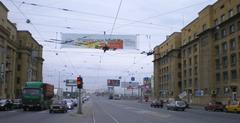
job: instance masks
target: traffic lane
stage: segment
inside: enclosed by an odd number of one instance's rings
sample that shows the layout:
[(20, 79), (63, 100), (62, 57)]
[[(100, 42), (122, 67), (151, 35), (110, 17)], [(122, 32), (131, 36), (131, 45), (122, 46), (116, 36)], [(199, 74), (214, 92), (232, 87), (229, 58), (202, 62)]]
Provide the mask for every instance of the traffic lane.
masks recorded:
[(20, 109), (16, 109), (18, 110), (3, 111), (0, 111), (0, 120), (4, 118), (7, 118), (18, 115), (21, 115), (22, 110)]
[[(147, 112), (143, 112), (129, 111), (129, 110), (122, 107), (120, 107), (116, 105), (111, 102), (106, 102), (102, 100), (94, 100), (93, 103), (94, 107), (93, 108), (95, 113), (95, 117), (96, 123), (150, 123), (154, 123), (159, 122), (159, 119), (155, 117), (150, 117), (147, 115), (142, 115), (145, 113), (149, 113)], [(103, 122), (103, 119), (105, 119), (105, 121)]]
[[(3, 122), (16, 123), (40, 123), (44, 122), (48, 123), (48, 122), (49, 120), (51, 121), (58, 120), (58, 119), (63, 117), (69, 113), (61, 114), (63, 113), (49, 114), (48, 110), (42, 111), (24, 111), (20, 110), (15, 112), (14, 111), (2, 112), (1, 115), (0, 122), (1, 122), (5, 123)], [(49, 122), (49, 123), (53, 123), (51, 122)]]
[(240, 118), (238, 114), (232, 114), (221, 112), (207, 112), (203, 110), (190, 110), (192, 109), (183, 112), (181, 111), (170, 111), (165, 109), (151, 108), (150, 108), (149, 104), (147, 107), (142, 105), (141, 103), (140, 105), (138, 104), (132, 105), (133, 103), (126, 105), (126, 103), (122, 104), (121, 103), (122, 101), (117, 102), (119, 101), (110, 100), (112, 101), (108, 101), (105, 103), (111, 102), (116, 105), (122, 107), (135, 110), (142, 110), (158, 112), (158, 113), (170, 116), (169, 119), (171, 119), (173, 121), (178, 121), (189, 122), (193, 121), (195, 122), (201, 119), (201, 122), (209, 122), (213, 123), (225, 122), (234, 123), (239, 121), (240, 119), (238, 118)]
[[(185, 115), (184, 113), (186, 113), (190, 115), (192, 115), (198, 117), (199, 115), (204, 117), (217, 118), (215, 119), (219, 118), (222, 119), (220, 118), (226, 119), (226, 118), (228, 119), (239, 120), (239, 114), (233, 113), (218, 112), (214, 112), (206, 111), (202, 108), (203, 109), (193, 109), (189, 108), (191, 109), (185, 109), (187, 110), (183, 113), (184, 112), (178, 111), (172, 111), (174, 112), (170, 111), (171, 112), (177, 114), (181, 116), (182, 114)], [(115, 103), (131, 106), (133, 107), (146, 109), (155, 111), (160, 112), (158, 111), (163, 112), (169, 112), (168, 109), (167, 111), (165, 106), (164, 109), (158, 108), (152, 108), (151, 109), (150, 104), (142, 103), (137, 103), (137, 101), (129, 101), (123, 100), (121, 101), (116, 101)]]

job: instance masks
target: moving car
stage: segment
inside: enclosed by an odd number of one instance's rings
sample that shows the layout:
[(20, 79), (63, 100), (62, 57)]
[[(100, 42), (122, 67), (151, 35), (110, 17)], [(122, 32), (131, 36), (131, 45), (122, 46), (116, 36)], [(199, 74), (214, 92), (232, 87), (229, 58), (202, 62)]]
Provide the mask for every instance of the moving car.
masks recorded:
[(13, 107), (14, 109), (18, 109), (22, 108), (22, 100), (20, 99), (14, 99), (13, 102)]
[(184, 101), (169, 101), (166, 106), (167, 108), (167, 110), (179, 110), (184, 111), (186, 109), (186, 105)]
[(66, 113), (68, 109), (66, 102), (67, 101), (54, 101), (56, 102), (52, 102), (54, 103), (50, 106), (49, 113), (53, 113), (58, 112)]
[(120, 100), (121, 98), (122, 97), (118, 94), (115, 94), (113, 97), (114, 100)]
[(160, 101), (160, 102), (156, 100), (153, 100), (150, 105), (150, 107), (158, 108), (162, 107), (160, 108), (163, 108), (163, 101)]
[(13, 104), (11, 100), (7, 99), (0, 99), (0, 110), (5, 110), (3, 111), (11, 110), (13, 108)]
[(240, 102), (239, 101), (235, 101), (227, 105), (226, 106), (225, 108), (226, 112), (231, 112), (240, 113)]
[(224, 105), (220, 102), (209, 102), (208, 105), (207, 105), (204, 107), (206, 111), (224, 111), (225, 105)]
[(73, 100), (69, 99), (65, 99), (62, 101), (65, 101), (67, 105), (67, 109), (71, 109), (70, 110), (74, 108), (74, 104)]

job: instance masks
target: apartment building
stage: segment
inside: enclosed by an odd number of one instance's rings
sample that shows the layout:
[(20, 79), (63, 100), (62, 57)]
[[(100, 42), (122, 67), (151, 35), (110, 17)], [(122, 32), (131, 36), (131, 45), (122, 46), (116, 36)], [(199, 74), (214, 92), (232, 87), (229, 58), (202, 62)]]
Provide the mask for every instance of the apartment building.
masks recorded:
[[(205, 104), (212, 100), (222, 101), (222, 102), (226, 103), (230, 100), (239, 100), (240, 94), (240, 59), (239, 61), (240, 53), (240, 37), (239, 33), (240, 27), (240, 0), (218, 0), (217, 2), (204, 8), (203, 10), (198, 13), (199, 16), (181, 30), (182, 35), (181, 36), (180, 52), (181, 54), (181, 87), (180, 92), (186, 92), (184, 99), (190, 103), (199, 104)], [(159, 45), (155, 49), (155, 61), (159, 58), (158, 53)], [(163, 65), (159, 65), (154, 62), (154, 70), (164, 67)], [(156, 77), (162, 73), (157, 71), (153, 71)], [(159, 91), (163, 91), (165, 86), (159, 85)], [(156, 79), (157, 83), (162, 81), (157, 79)], [(165, 42), (160, 45), (164, 45)], [(175, 81), (179, 81), (177, 78)], [(166, 83), (170, 84), (169, 82)]]
[(177, 32), (176, 32), (171, 35), (167, 37), (166, 41), (165, 41), (154, 49), (154, 65), (158, 67), (154, 67), (155, 78), (154, 82), (155, 82), (154, 86), (154, 90), (156, 90), (154, 95), (159, 98), (163, 99), (171, 98), (175, 98), (180, 93), (181, 85), (181, 58), (180, 53), (181, 37), (181, 33)]
[(16, 26), (7, 19), (7, 14), (9, 10), (0, 2), (0, 61), (1, 65), (0, 88), (0, 96), (2, 97), (6, 97), (11, 98), (15, 97), (14, 90), (14, 85), (15, 81), (14, 80), (15, 76), (15, 72), (16, 58), (15, 60), (16, 52), (16, 39), (17, 31)]
[(43, 62), (42, 53), (42, 46), (38, 44), (36, 40), (31, 36), (30, 32), (26, 31), (17, 31), (17, 29), (15, 25), (7, 19), (7, 15), (9, 10), (7, 8), (1, 1), (0, 4), (0, 98), (17, 98), (21, 96), (21, 89), (23, 85), (27, 80), (34, 81), (41, 81), (42, 79), (42, 66)]
[(21, 89), (25, 82), (30, 81), (42, 81), (42, 65), (44, 60), (42, 57), (42, 45), (41, 45), (34, 39), (29, 31), (19, 31), (17, 32), (18, 42), (17, 63), (16, 68), (16, 84), (15, 89), (16, 97), (20, 97), (21, 95)]

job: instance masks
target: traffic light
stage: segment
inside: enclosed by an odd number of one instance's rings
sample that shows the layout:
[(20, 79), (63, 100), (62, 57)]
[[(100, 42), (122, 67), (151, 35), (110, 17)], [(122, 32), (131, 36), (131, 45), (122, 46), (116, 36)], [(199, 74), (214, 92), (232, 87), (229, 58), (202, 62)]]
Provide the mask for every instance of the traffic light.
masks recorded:
[(77, 78), (77, 88), (82, 89), (83, 88), (83, 84), (82, 77), (80, 76), (78, 77)]

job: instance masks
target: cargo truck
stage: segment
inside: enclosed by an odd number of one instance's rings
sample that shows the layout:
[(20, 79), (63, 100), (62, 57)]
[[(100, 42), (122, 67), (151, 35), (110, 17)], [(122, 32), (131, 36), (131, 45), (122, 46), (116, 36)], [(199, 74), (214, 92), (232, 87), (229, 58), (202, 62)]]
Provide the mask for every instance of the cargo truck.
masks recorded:
[(54, 95), (54, 86), (50, 84), (41, 82), (26, 82), (24, 87), (23, 88), (22, 93), (22, 97), (23, 109), (24, 111), (31, 110), (41, 110), (48, 109), (52, 102), (52, 100), (51, 100)]

